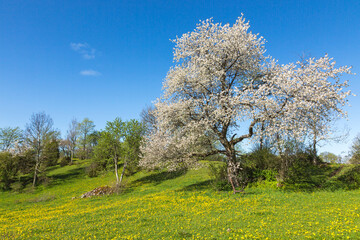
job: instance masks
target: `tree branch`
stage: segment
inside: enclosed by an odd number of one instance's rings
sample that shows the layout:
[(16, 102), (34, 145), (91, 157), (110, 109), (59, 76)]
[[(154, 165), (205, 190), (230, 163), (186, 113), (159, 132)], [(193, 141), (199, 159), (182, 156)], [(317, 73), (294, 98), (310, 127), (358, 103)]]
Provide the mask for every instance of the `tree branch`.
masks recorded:
[(260, 122), (260, 120), (261, 119), (258, 118), (254, 119), (251, 123), (249, 127), (249, 131), (248, 134), (243, 135), (237, 138), (231, 140), (230, 143), (235, 145), (236, 144), (239, 142), (243, 141), (244, 139), (252, 137), (253, 133), (253, 129), (256, 123)]

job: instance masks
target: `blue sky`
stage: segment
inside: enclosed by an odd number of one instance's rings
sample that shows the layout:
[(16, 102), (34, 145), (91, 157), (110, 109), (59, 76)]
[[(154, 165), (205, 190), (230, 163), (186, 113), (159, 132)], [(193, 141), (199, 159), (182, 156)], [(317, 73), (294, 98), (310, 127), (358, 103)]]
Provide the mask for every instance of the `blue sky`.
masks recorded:
[[(296, 62), (302, 54), (313, 57), (320, 57), (327, 53), (337, 61), (338, 66), (347, 65), (353, 66), (353, 72), (360, 74), (360, 0), (336, 1), (311, 1), (307, 0), (279, 1), (193, 1), (36, 1), (0, 0), (0, 127), (17, 126), (24, 128), (32, 113), (44, 111), (52, 117), (55, 125), (64, 135), (72, 118), (80, 120), (87, 117), (94, 121), (98, 130), (104, 128), (106, 121), (110, 121), (117, 117), (124, 119), (139, 118), (139, 114), (144, 107), (160, 96), (163, 81), (169, 68), (173, 65), (172, 59), (173, 43), (168, 40), (193, 30), (199, 21), (212, 17), (215, 22), (232, 23), (243, 13), (246, 19), (250, 21), (251, 31), (258, 33), (267, 40), (266, 47), (269, 53), (281, 63)], [(348, 151), (349, 145), (356, 134), (360, 132), (360, 102), (359, 97), (350, 97), (349, 101), (352, 107), (348, 109), (349, 121), (340, 121), (337, 128), (342, 129), (345, 123), (351, 130), (348, 142), (339, 144), (334, 143), (321, 149), (339, 154), (343, 151)], [(343, 77), (350, 80), (351, 90), (356, 94), (360, 94), (359, 75)]]

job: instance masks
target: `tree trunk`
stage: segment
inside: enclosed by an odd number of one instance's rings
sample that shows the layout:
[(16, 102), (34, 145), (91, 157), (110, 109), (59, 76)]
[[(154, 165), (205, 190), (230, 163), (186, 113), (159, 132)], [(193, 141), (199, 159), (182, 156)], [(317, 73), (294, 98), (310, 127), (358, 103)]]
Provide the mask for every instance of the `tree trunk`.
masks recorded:
[(39, 166), (39, 156), (38, 154), (37, 158), (34, 171), (33, 186), (34, 187), (35, 187), (37, 178), (37, 174)]
[(123, 168), (120, 179), (119, 184), (120, 185), (122, 181), (125, 171), (127, 164), (127, 160), (125, 160)]
[(119, 186), (120, 184), (118, 172), (118, 163), (117, 154), (115, 154), (114, 161), (115, 169), (116, 181), (116, 185)]
[[(260, 144), (259, 149), (262, 150), (264, 146), (264, 138), (263, 134), (261, 134), (260, 139)], [(261, 125), (261, 131), (263, 132), (265, 129), (264, 123), (262, 120)]]
[(288, 162), (287, 157), (281, 154), (280, 155), (281, 162), (279, 174), (279, 179), (277, 180), (282, 181), (284, 181), (286, 177), (286, 175), (288, 171), (288, 164), (289, 166)]
[(234, 195), (237, 192), (242, 192), (242, 190), (238, 190), (236, 189), (240, 187), (240, 184), (237, 176), (239, 171), (239, 165), (236, 161), (236, 155), (234, 149), (232, 148), (229, 152), (227, 164), (227, 169), (228, 179), (232, 186)]
[(70, 159), (71, 157), (70, 161), (70, 165), (74, 164), (73, 163), (74, 150), (72, 148), (71, 150), (71, 154)]
[(87, 155), (87, 150), (86, 146), (87, 140), (87, 135), (85, 132), (84, 137), (83, 150), (83, 154), (84, 154), (83, 156), (86, 160), (88, 156)]
[(317, 165), (318, 161), (317, 163), (317, 151), (316, 147), (317, 141), (317, 137), (315, 133), (314, 132), (313, 140), (313, 144), (312, 148), (313, 148), (312, 150), (313, 154), (312, 152), (313, 156), (313, 164), (316, 165)]

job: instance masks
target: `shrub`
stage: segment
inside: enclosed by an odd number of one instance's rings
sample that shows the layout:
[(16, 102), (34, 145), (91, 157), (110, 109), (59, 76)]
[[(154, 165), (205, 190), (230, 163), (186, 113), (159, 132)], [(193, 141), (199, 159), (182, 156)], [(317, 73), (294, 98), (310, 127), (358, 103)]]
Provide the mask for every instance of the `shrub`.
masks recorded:
[(277, 180), (276, 177), (278, 174), (279, 173), (275, 170), (269, 169), (266, 169), (262, 170), (257, 170), (254, 172), (254, 176), (259, 182), (259, 180), (270, 181), (275, 181)]
[(69, 157), (62, 157), (61, 156), (60, 161), (59, 163), (61, 167), (63, 167), (67, 165), (69, 165), (69, 164), (71, 160), (71, 158)]
[(0, 152), (0, 188), (4, 190), (9, 190), (10, 188), (11, 183), (14, 182), (14, 178), (15, 178), (18, 172), (18, 165), (17, 158), (13, 157), (10, 153), (4, 152)]
[(226, 164), (222, 162), (218, 162), (217, 164), (213, 163), (209, 164), (209, 174), (212, 179), (211, 182), (211, 184), (214, 189), (218, 191), (231, 190), (231, 186), (228, 180), (227, 173), (227, 168)]
[(341, 188), (346, 190), (350, 190), (359, 189), (360, 187), (360, 165), (356, 164), (347, 169), (333, 181), (333, 184), (328, 184), (328, 187), (332, 189), (337, 189)]
[(92, 178), (93, 177), (97, 177), (98, 175), (99, 170), (99, 166), (96, 162), (92, 162), (86, 169), (86, 171), (85, 169), (87, 175)]
[(328, 177), (326, 173), (328, 169), (327, 165), (322, 164), (314, 165), (313, 162), (313, 155), (305, 153), (298, 153), (295, 155), (291, 156), (291, 165), (287, 171), (286, 176), (284, 180), (283, 185), (285, 189), (307, 191), (320, 188), (326, 183)]
[(278, 170), (280, 166), (280, 161), (279, 157), (274, 154), (269, 148), (263, 148), (261, 149), (256, 149), (250, 153), (243, 156), (242, 157), (242, 161), (243, 165), (254, 168), (260, 170)]

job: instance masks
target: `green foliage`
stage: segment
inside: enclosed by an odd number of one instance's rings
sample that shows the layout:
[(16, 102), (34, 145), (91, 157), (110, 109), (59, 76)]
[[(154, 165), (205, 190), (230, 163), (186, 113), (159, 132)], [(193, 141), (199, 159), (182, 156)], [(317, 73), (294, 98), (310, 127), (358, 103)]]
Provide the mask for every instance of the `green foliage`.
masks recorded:
[(35, 163), (35, 151), (31, 149), (29, 149), (22, 153), (22, 154), (17, 156), (19, 160), (18, 159), (19, 165), (19, 169), (22, 174), (27, 174), (33, 172)]
[(99, 167), (98, 163), (94, 162), (93, 162), (86, 168), (86, 172), (87, 176), (91, 177), (89, 178), (97, 177), (99, 173)]
[(332, 164), (337, 163), (338, 159), (338, 156), (332, 153), (328, 152), (324, 152), (319, 155), (320, 158), (323, 162), (334, 163)]
[(122, 163), (124, 167), (126, 161), (126, 167), (125, 174), (128, 176), (133, 174), (138, 171), (138, 167), (140, 151), (140, 145), (145, 129), (143, 124), (136, 120), (130, 120), (124, 123), (120, 118), (116, 118), (113, 122), (107, 122), (105, 130), (101, 132), (100, 137), (97, 145), (94, 149), (94, 160), (98, 163), (99, 167), (103, 169), (114, 169), (114, 164), (118, 164)]
[(298, 158), (292, 160), (294, 161), (288, 172), (287, 177), (283, 183), (285, 189), (305, 191), (311, 191), (324, 189), (329, 190), (351, 190), (360, 188), (360, 165), (341, 165), (337, 164), (333, 165), (323, 163), (315, 165), (313, 164), (311, 155), (301, 154), (303, 155), (298, 155), (297, 154)]
[(71, 160), (72, 159), (68, 156), (64, 156), (60, 158), (59, 163), (61, 167), (63, 167), (70, 164)]
[(78, 154), (78, 156), (82, 159), (86, 159), (89, 157), (91, 150), (92, 152), (92, 146), (94, 145), (94, 141), (96, 144), (96, 133), (94, 136), (93, 134), (95, 131), (95, 123), (87, 118), (83, 118), (85, 119), (78, 125), (78, 131), (80, 135), (78, 139), (79, 148), (80, 150)]
[[(237, 176), (239, 182), (244, 189), (248, 184), (262, 181), (275, 182), (279, 167), (280, 161), (279, 157), (272, 153), (269, 148), (264, 148), (262, 149), (256, 149), (250, 153), (241, 155), (238, 159), (240, 162), (240, 169)], [(219, 191), (222, 190), (227, 190), (232, 189), (228, 179), (227, 168), (226, 164), (221, 164), (218, 162), (209, 165), (209, 169), (211, 178), (213, 179), (211, 183), (214, 188)]]
[(125, 157), (128, 161), (127, 172), (128, 175), (131, 175), (138, 171), (138, 166), (140, 158), (140, 145), (142, 140), (145, 133), (145, 125), (142, 123), (134, 119), (131, 119), (125, 123), (125, 136), (124, 134), (125, 139), (124, 143), (125, 151)]
[(267, 181), (272, 182), (270, 181), (274, 181), (278, 180), (276, 178), (278, 174), (278, 172), (272, 169), (265, 169), (261, 170), (258, 170), (254, 171), (254, 176), (257, 181)]
[(59, 144), (58, 140), (54, 139), (45, 144), (42, 156), (43, 161), (46, 166), (55, 166), (57, 163), (60, 156), (59, 145)]
[(120, 118), (116, 118), (113, 122), (108, 122), (104, 131), (100, 132), (100, 136), (97, 141), (98, 143), (94, 149), (94, 159), (102, 169), (113, 168), (115, 163), (117, 166), (119, 159), (123, 158), (124, 152), (123, 140), (124, 138), (124, 123)]
[(344, 164), (340, 172), (326, 183), (326, 187), (331, 190), (336, 190), (340, 189), (349, 190), (359, 189), (360, 187), (360, 165), (356, 164), (357, 165), (349, 165), (344, 167)]
[(360, 135), (354, 139), (353, 145), (352, 143), (350, 154), (351, 153), (350, 163), (355, 164), (360, 164)]
[(252, 153), (245, 154), (240, 157), (241, 169), (239, 176), (241, 180), (245, 186), (250, 183), (254, 183), (260, 181), (276, 181), (276, 176), (278, 175), (278, 171), (280, 167), (280, 158), (273, 153), (269, 148), (264, 148), (260, 149), (255, 149)]
[(227, 171), (227, 167), (225, 163), (221, 162), (213, 162), (208, 165), (209, 171), (209, 175), (211, 179), (210, 183), (214, 190), (219, 191), (227, 191), (231, 190), (231, 186), (229, 183)]
[(13, 128), (9, 127), (5, 128), (0, 128), (0, 151), (7, 151), (13, 147), (18, 142), (22, 140), (22, 136), (23, 134), (22, 130), (18, 127)]
[(261, 170), (278, 170), (280, 166), (280, 161), (279, 157), (274, 154), (270, 149), (271, 148), (265, 148), (259, 149), (260, 148), (256, 149), (250, 153), (243, 156), (243, 161), (245, 161), (244, 165), (250, 166), (256, 169)]
[(10, 153), (6, 152), (0, 152), (0, 188), (4, 190), (9, 190), (11, 184), (16, 176), (18, 172), (18, 165), (17, 158), (12, 156)]
[(286, 177), (283, 182), (284, 188), (291, 190), (296, 190), (309, 191), (321, 188), (325, 184), (328, 177), (327, 174), (330, 168), (325, 164), (319, 164), (315, 165), (313, 162), (313, 158), (312, 154), (302, 153), (298, 153), (291, 156), (291, 165), (287, 172)]

